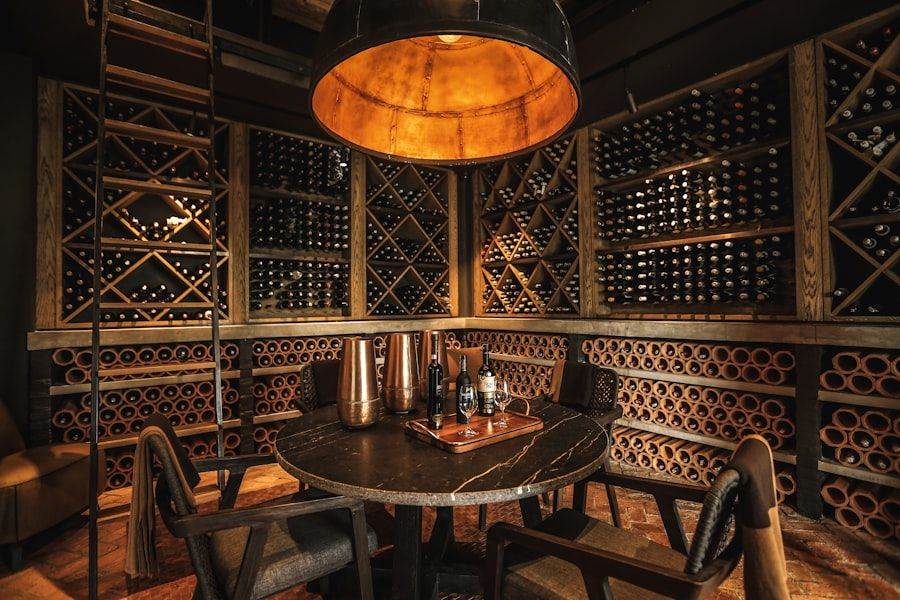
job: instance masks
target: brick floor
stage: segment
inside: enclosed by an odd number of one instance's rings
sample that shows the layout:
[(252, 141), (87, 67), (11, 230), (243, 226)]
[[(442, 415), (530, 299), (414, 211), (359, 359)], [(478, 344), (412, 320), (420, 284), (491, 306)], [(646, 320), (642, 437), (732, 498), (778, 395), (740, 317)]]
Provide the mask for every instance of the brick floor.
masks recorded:
[[(795, 599), (877, 599), (900, 598), (900, 548), (894, 543), (877, 541), (863, 534), (852, 533), (829, 521), (815, 522), (800, 516), (789, 509), (782, 509), (782, 523), (791, 590)], [(87, 528), (83, 521), (70, 524), (30, 543), (26, 549), (27, 565), (22, 571), (12, 574), (3, 566), (0, 570), (0, 598), (33, 599), (86, 598)], [(160, 524), (157, 529), (161, 572), (158, 579), (151, 582), (128, 582), (123, 573), (126, 521), (121, 511), (117, 514), (111, 504), (128, 499), (120, 492), (114, 499), (104, 498), (106, 518), (100, 523), (100, 598), (125, 598), (159, 600), (190, 598), (194, 582), (190, 565), (182, 543), (169, 535)], [(665, 543), (665, 535), (652, 498), (639, 493), (622, 491), (619, 495), (625, 527), (635, 530), (660, 543)], [(254, 469), (248, 477), (239, 505), (248, 505), (295, 491), (296, 483), (277, 467)], [(478, 543), (484, 540), (476, 525), (476, 508), (467, 507), (456, 510), (456, 535), (458, 540)], [(369, 517), (383, 545), (390, 543), (390, 507), (371, 506)], [(489, 521), (520, 522), (517, 503), (489, 506)], [(742, 598), (740, 566), (714, 597), (721, 599)], [(605, 494), (595, 488), (589, 499), (588, 513), (608, 521), (609, 515)], [(301, 587), (278, 595), (279, 600), (319, 598)], [(682, 513), (687, 531), (692, 531), (698, 514), (697, 508), (686, 504)], [(433, 519), (433, 511), (426, 510), (426, 535)], [(212, 510), (212, 502), (203, 507)]]

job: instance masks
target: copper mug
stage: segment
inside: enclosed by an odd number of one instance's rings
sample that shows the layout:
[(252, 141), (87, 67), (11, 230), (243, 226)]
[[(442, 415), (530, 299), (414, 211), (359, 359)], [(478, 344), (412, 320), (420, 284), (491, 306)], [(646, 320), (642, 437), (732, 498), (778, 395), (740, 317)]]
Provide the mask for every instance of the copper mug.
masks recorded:
[(410, 333), (392, 333), (387, 336), (386, 355), (382, 388), (382, 398), (385, 408), (389, 411), (395, 413), (407, 413), (413, 410), (421, 397), (419, 386), (419, 377), (414, 334)]
[(380, 411), (380, 404), (376, 374), (373, 340), (359, 337), (343, 338), (342, 355), (338, 373), (338, 384), (336, 404), (340, 420), (348, 428), (363, 428), (373, 425), (378, 419)]
[(449, 372), (447, 350), (446, 334), (442, 331), (425, 330), (420, 332), (418, 360), (420, 392), (422, 398), (427, 398), (428, 394), (427, 386), (428, 382), (427, 369), (431, 360), (432, 352), (433, 334), (437, 332), (438, 340), (437, 358), (443, 369), (444, 377), (444, 389), (446, 389), (446, 385), (449, 380)]

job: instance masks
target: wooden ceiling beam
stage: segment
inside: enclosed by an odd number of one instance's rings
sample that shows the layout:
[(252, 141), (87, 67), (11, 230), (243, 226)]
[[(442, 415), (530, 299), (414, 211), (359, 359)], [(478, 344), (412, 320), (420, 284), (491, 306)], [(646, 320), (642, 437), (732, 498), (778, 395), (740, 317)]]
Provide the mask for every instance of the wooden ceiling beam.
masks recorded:
[(273, 16), (296, 23), (313, 30), (320, 31), (333, 0), (271, 0)]

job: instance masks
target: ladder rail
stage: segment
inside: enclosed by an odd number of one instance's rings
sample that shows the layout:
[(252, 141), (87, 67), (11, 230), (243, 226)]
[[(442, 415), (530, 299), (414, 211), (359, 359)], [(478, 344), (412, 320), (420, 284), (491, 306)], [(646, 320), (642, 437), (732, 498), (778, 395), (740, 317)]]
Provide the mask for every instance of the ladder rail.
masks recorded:
[(89, 451), (89, 548), (88, 583), (90, 600), (97, 600), (99, 585), (98, 558), (99, 536), (98, 526), (99, 510), (99, 483), (98, 479), (99, 459), (98, 439), (100, 386), (99, 377), (100, 322), (102, 259), (103, 199), (105, 194), (103, 173), (105, 158), (106, 79), (108, 55), (107, 41), (108, 31), (108, 0), (100, 0), (99, 44), (100, 58), (97, 117), (98, 121), (95, 185), (93, 238), (92, 309), (91, 336), (91, 399)]
[[(214, 364), (214, 382), (217, 454), (219, 458), (224, 458), (224, 412), (222, 392), (221, 350), (220, 337), (220, 312), (218, 274), (218, 244), (217, 203), (215, 190), (216, 152), (215, 135), (216, 137), (214, 86), (214, 67), (215, 55), (214, 50), (212, 0), (206, 0), (206, 11), (205, 22), (207, 38), (208, 82), (209, 94), (207, 131), (210, 137), (208, 155), (208, 174), (211, 197), (210, 202), (210, 288), (212, 308), (211, 312), (212, 328), (212, 356)], [(220, 492), (224, 492), (225, 484), (224, 471), (217, 471), (217, 481)]]

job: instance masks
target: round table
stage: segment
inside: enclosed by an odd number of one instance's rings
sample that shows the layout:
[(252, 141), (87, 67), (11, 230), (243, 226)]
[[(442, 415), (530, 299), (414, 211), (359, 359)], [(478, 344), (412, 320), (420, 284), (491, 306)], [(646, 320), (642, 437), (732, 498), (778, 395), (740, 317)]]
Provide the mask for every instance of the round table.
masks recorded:
[(396, 532), (392, 597), (412, 600), (419, 598), (422, 590), (421, 521), (423, 506), (440, 507), (431, 543), (444, 548), (452, 537), (452, 506), (482, 504), (519, 500), (528, 522), (540, 517), (537, 495), (581, 480), (599, 468), (606, 458), (609, 446), (607, 432), (590, 418), (563, 406), (539, 400), (515, 400), (508, 409), (540, 417), (545, 424), (541, 430), (462, 454), (452, 454), (405, 435), (404, 424), (407, 420), (424, 417), (421, 410), (409, 415), (382, 414), (375, 426), (361, 430), (348, 430), (340, 423), (335, 406), (322, 407), (289, 422), (280, 431), (275, 446), (276, 458), (284, 469), (305, 483), (331, 493), (395, 505)]

